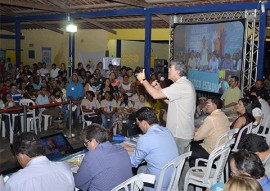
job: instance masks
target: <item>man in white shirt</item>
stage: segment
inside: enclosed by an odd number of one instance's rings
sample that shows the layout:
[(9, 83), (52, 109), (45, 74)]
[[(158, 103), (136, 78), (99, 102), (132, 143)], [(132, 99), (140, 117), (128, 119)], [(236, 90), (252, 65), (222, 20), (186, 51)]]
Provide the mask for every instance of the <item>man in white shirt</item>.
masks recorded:
[(56, 64), (52, 64), (52, 70), (51, 68), (50, 74), (51, 78), (56, 78), (58, 75), (58, 73), (60, 69), (56, 67)]
[(13, 147), (18, 161), (23, 168), (17, 172), (12, 175), (8, 180), (4, 186), (3, 191), (32, 191), (30, 190), (47, 191), (59, 190), (68, 191), (73, 191), (75, 186), (74, 181), (73, 175), (69, 167), (65, 163), (61, 162), (53, 162), (48, 160), (46, 156), (42, 155), (45, 153), (45, 149), (37, 136), (33, 133), (23, 133), (14, 140)]
[(44, 63), (43, 62), (42, 67), (40, 70), (40, 75), (42, 76), (46, 76), (46, 78), (49, 74), (49, 71), (46, 67), (46, 63)]
[(196, 93), (193, 85), (186, 77), (188, 71), (186, 64), (182, 61), (172, 61), (169, 70), (168, 78), (174, 82), (171, 86), (166, 88), (162, 89), (157, 81), (155, 81), (151, 84), (145, 79), (145, 75), (144, 71), (138, 74), (137, 78), (143, 85), (148, 93), (155, 99), (160, 99), (167, 98), (168, 107), (167, 122), (166, 126), (172, 133), (174, 137), (178, 147), (180, 154), (187, 152), (191, 141), (193, 139), (194, 131), (194, 115), (196, 108)]

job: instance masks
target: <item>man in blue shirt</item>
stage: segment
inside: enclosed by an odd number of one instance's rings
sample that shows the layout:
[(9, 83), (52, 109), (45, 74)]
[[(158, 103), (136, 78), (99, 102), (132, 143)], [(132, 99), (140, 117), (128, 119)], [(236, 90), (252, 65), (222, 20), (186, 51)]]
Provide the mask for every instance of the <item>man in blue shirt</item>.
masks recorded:
[(78, 80), (78, 75), (77, 73), (73, 73), (72, 76), (72, 81), (68, 84), (67, 89), (67, 100), (77, 101), (81, 101), (83, 99), (84, 95), (84, 90), (83, 86)]
[[(77, 108), (81, 105), (79, 104), (78, 104), (84, 97), (84, 90), (83, 85), (79, 82), (78, 78), (78, 74), (77, 73), (73, 73), (72, 76), (72, 80), (67, 86), (66, 91), (67, 100), (69, 101), (70, 99), (73, 103), (73, 106), (74, 108), (77, 103), (77, 107), (74, 111), (73, 109), (74, 112), (73, 112), (75, 120), (76, 122), (76, 120), (79, 115), (80, 110)], [(67, 121), (64, 121), (64, 125), (66, 122)]]
[[(54, 119), (58, 119), (60, 116), (60, 111), (59, 107), (48, 107), (46, 108), (40, 108), (39, 110), (42, 114), (47, 115), (51, 115)], [(45, 87), (41, 87), (41, 89), (40, 93), (37, 98), (36, 101), (37, 104), (39, 105), (50, 104), (50, 101), (47, 95), (46, 94), (47, 88)]]
[[(136, 112), (136, 119), (137, 123), (144, 134), (139, 139), (136, 147), (134, 151), (130, 157), (131, 163), (133, 167), (137, 167), (144, 159), (148, 165), (139, 167), (138, 173), (143, 173), (152, 174), (156, 176), (155, 188), (158, 182), (160, 172), (163, 167), (172, 160), (178, 156), (178, 149), (174, 139), (171, 133), (168, 129), (163, 127), (159, 125), (155, 110), (148, 107), (144, 107)], [(162, 187), (162, 190), (166, 190), (169, 185), (170, 180), (172, 171), (168, 172), (165, 174)], [(154, 190), (154, 188), (148, 187), (144, 187), (144, 191), (150, 190)], [(127, 146), (124, 146), (127, 150), (131, 151), (131, 148)]]
[(127, 151), (120, 146), (116, 145), (112, 145), (108, 140), (108, 134), (106, 129), (102, 126), (98, 124), (92, 124), (82, 130), (82, 139), (84, 140), (84, 144), (89, 150), (86, 154), (75, 177), (75, 183), (76, 187), (83, 191), (108, 191), (123, 182), (132, 177), (132, 169), (131, 165)]

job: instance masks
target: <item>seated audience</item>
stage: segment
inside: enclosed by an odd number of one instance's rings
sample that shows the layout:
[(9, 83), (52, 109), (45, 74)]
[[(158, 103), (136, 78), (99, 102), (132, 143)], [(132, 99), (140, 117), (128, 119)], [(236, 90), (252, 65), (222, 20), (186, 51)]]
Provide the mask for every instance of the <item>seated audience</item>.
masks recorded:
[[(49, 115), (53, 116), (55, 120), (56, 119), (59, 119), (60, 115), (60, 109), (57, 105), (56, 107), (52, 107), (42, 108), (39, 109), (42, 114)], [(38, 105), (42, 105), (52, 103), (49, 100), (48, 96), (46, 94), (47, 89), (46, 87), (42, 87), (40, 93), (37, 98), (36, 101), (36, 102)]]
[(119, 99), (117, 103), (117, 107), (116, 120), (117, 130), (119, 134), (122, 134), (123, 121), (124, 122), (126, 123), (127, 120), (131, 111), (132, 105), (128, 98), (128, 95), (126, 94), (122, 94)]
[(111, 127), (113, 123), (114, 123), (116, 118), (115, 114), (117, 110), (117, 108), (116, 101), (110, 97), (112, 97), (111, 93), (107, 91), (106, 93), (105, 91), (105, 99), (102, 100), (100, 105), (100, 109), (102, 121), (102, 125), (106, 128), (107, 128)]
[[(52, 93), (50, 97), (49, 98), (51, 103), (64, 102), (65, 100), (63, 96), (63, 93), (59, 87), (55, 88), (54, 88)], [(61, 111), (61, 115), (63, 116), (63, 122), (61, 126), (62, 128), (66, 128), (67, 121), (68, 117), (68, 109), (67, 111), (68, 106), (69, 105), (66, 104), (58, 106)]]
[(74, 191), (74, 179), (71, 171), (69, 166), (62, 162), (53, 162), (48, 160), (46, 156), (42, 155), (45, 153), (45, 149), (37, 136), (33, 133), (23, 133), (15, 138), (13, 145), (14, 152), (18, 161), (23, 168), (17, 172), (12, 175), (5, 184), (3, 191), (33, 191), (35, 190), (40, 191), (57, 190)]
[(139, 97), (139, 101), (136, 101), (133, 106), (132, 112), (136, 112), (143, 107), (145, 107), (147, 103), (147, 100), (145, 95), (144, 94), (140, 94)]
[(147, 101), (145, 105), (145, 107), (150, 107), (155, 110), (159, 121), (160, 121), (159, 116), (160, 118), (160, 113), (163, 106), (161, 100), (152, 99), (154, 98), (151, 96), (149, 96)]
[[(129, 146), (124, 146), (128, 151), (133, 152), (130, 157), (131, 163), (133, 167), (138, 167), (142, 161), (147, 161), (147, 166), (143, 165), (138, 168), (138, 173), (143, 173), (152, 174), (156, 176), (155, 188), (156, 187), (161, 169), (169, 162), (178, 156), (178, 149), (173, 137), (171, 133), (168, 129), (163, 127), (158, 124), (159, 123), (155, 112), (152, 108), (144, 107), (136, 112), (136, 119), (137, 123), (144, 134), (144, 135), (140, 136), (135, 149)], [(167, 171), (164, 177), (162, 188), (162, 190), (167, 190), (170, 180), (171, 175), (171, 171)], [(144, 189), (145, 191), (149, 190), (153, 190), (154, 188), (145, 186)]]
[(123, 80), (120, 85), (119, 89), (122, 94), (125, 93), (129, 96), (130, 100), (133, 93), (133, 89), (134, 87), (133, 83), (129, 82), (129, 76), (126, 74), (123, 75)]
[(112, 87), (111, 82), (109, 78), (106, 78), (104, 82), (101, 86), (101, 92), (100, 94), (102, 95), (102, 99), (106, 98), (105, 97), (105, 92), (108, 92), (106, 91), (110, 92), (111, 95), (114, 95), (115, 92), (113, 86)]
[(261, 133), (263, 129), (263, 127), (267, 126), (268, 125), (270, 124), (266, 124), (268, 117), (269, 119), (270, 113), (270, 107), (268, 103), (260, 96), (262, 96), (260, 92), (252, 91), (251, 90), (250, 94), (256, 96), (258, 99), (261, 105), (262, 117), (261, 122), (261, 126), (263, 126), (259, 128), (257, 132), (253, 131), (253, 133)]
[(260, 94), (262, 99), (263, 99), (269, 103), (270, 103), (270, 97), (266, 89), (265, 89), (263, 80), (260, 79), (256, 81), (255, 86), (254, 85), (251, 89), (251, 92), (255, 92), (254, 91), (258, 94)]
[(208, 99), (206, 103), (206, 111), (209, 115), (205, 118), (202, 125), (198, 129), (195, 133), (194, 140), (191, 144), (191, 148), (192, 154), (189, 159), (190, 161), (190, 167), (196, 166), (195, 165), (195, 160), (198, 158), (203, 158), (207, 159), (212, 151), (215, 149), (215, 145), (220, 136), (224, 134), (226, 132), (230, 130), (230, 123), (227, 116), (226, 116), (224, 112), (221, 111), (222, 106), (222, 102), (220, 98), (214, 97), (209, 99)]
[(85, 120), (88, 120), (93, 122), (91, 123), (96, 123), (101, 124), (102, 122), (100, 115), (100, 111), (99, 110), (100, 106), (99, 102), (95, 99), (95, 95), (93, 91), (86, 91), (86, 98), (83, 99), (81, 103), (82, 109), (85, 112), (89, 114), (84, 116)]
[(251, 113), (252, 113), (252, 109), (250, 100), (246, 98), (241, 98), (243, 99), (239, 99), (238, 103), (235, 108), (235, 111), (240, 114), (238, 118), (234, 120), (232, 124), (231, 123), (231, 128), (239, 128), (239, 129), (249, 124), (250, 123), (255, 121), (255, 119)]
[(265, 169), (260, 159), (255, 153), (245, 150), (241, 150), (237, 152), (232, 154), (230, 158), (230, 167), (232, 176), (233, 176), (241, 174), (245, 174), (255, 179), (259, 182), (263, 189), (263, 191), (269, 191), (270, 189), (270, 180), (265, 173)]
[[(15, 122), (12, 121), (12, 114), (18, 114), (21, 112), (15, 111), (7, 113), (7, 115), (2, 115), (2, 121), (4, 121), (5, 125), (6, 132), (6, 136), (9, 137), (10, 135), (10, 130), (12, 130), (12, 128), (10, 128), (10, 120), (13, 124), (14, 122), (14, 127), (13, 131), (15, 135), (16, 134), (20, 131), (21, 131), (21, 124), (20, 117), (19, 115), (15, 116)], [(6, 93), (4, 94), (3, 95), (3, 109), (7, 109), (16, 106), (15, 102), (14, 102), (11, 94), (10, 93)]]
[(17, 84), (14, 83), (10, 85), (10, 91), (9, 92), (12, 96), (13, 100), (16, 104), (17, 105), (18, 105), (20, 100), (22, 97), (21, 93), (17, 88)]
[(92, 75), (90, 75), (88, 79), (89, 79), (89, 82), (86, 83), (84, 87), (84, 93), (86, 93), (88, 91), (93, 91), (96, 95), (98, 93), (97, 90), (97, 89), (94, 85), (95, 81), (95, 77)]
[(112, 86), (114, 87), (118, 87), (120, 83), (120, 82), (117, 78), (115, 72), (110, 72), (109, 78)]
[(128, 67), (127, 69), (127, 73), (129, 77), (129, 82), (133, 83), (133, 85), (136, 81), (136, 79), (134, 75), (133, 76), (133, 72), (132, 68)]
[(139, 97), (139, 99), (138, 101), (135, 97), (134, 101), (135, 102), (131, 101), (132, 105), (131, 110), (130, 109), (131, 113), (127, 121), (128, 133), (130, 136), (142, 133), (140, 128), (136, 124), (136, 112), (143, 107), (145, 107), (147, 103), (146, 99), (144, 94), (141, 94), (137, 97)]
[(207, 113), (206, 110), (206, 98), (204, 97), (200, 97), (198, 100), (199, 103), (196, 108), (196, 112), (197, 116), (205, 115)]
[(108, 191), (129, 178), (133, 175), (128, 153), (121, 147), (117, 145), (112, 145), (108, 140), (108, 134), (105, 128), (97, 124), (92, 124), (82, 130), (81, 136), (84, 142), (84, 144), (89, 150), (86, 154), (83, 160), (77, 173), (74, 175), (76, 187), (84, 191), (91, 190), (104, 190)]
[(255, 122), (253, 123), (253, 127), (252, 131), (253, 133), (257, 133), (261, 125), (262, 115), (261, 105), (257, 97), (253, 95), (250, 95), (249, 98), (251, 102), (252, 112), (253, 117), (255, 118)]
[[(267, 191), (270, 190), (270, 180), (265, 173), (265, 169), (260, 159), (255, 153), (245, 150), (241, 150), (237, 152), (230, 155), (230, 163), (231, 176), (234, 177), (243, 174), (249, 177), (256, 179), (261, 186), (263, 191)], [(223, 184), (222, 182), (218, 182), (218, 183), (214, 185), (211, 187), (211, 191), (215, 191), (219, 190), (216, 188), (223, 188)], [(226, 184), (227, 184), (226, 182), (224, 189), (225, 191)]]
[(102, 77), (106, 77), (106, 72), (104, 68), (103, 70), (103, 63), (102, 62), (98, 62), (96, 66), (96, 69), (99, 69)]
[(224, 95), (223, 104), (224, 108), (229, 108), (227, 109), (233, 110), (234, 106), (237, 105), (239, 99), (243, 97), (241, 91), (238, 86), (239, 78), (236, 76), (232, 76), (229, 82), (230, 86), (226, 91)]
[(50, 72), (50, 77), (52, 78), (56, 78), (58, 75), (58, 73), (60, 69), (56, 67), (56, 64), (52, 64), (52, 68)]
[(261, 160), (263, 164), (266, 171), (265, 170), (265, 174), (269, 177), (270, 177), (270, 149), (267, 143), (264, 138), (264, 137), (254, 134), (247, 134), (240, 142), (238, 148), (241, 149), (245, 149), (252, 152), (255, 152)]

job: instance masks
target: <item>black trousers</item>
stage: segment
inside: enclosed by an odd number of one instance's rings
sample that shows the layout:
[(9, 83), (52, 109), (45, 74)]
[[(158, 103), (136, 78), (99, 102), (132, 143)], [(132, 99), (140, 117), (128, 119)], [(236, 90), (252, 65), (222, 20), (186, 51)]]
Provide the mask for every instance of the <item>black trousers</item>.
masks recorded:
[(92, 116), (84, 116), (85, 121), (86, 120), (88, 120), (92, 121), (92, 123), (102, 124), (102, 120), (100, 115), (95, 116), (94, 117)]
[[(203, 142), (201, 141), (193, 141), (191, 142), (191, 146), (190, 150), (192, 151), (192, 155), (190, 156), (189, 161), (190, 167), (194, 167), (195, 165), (195, 161), (196, 159), (201, 158), (208, 159), (209, 155), (209, 153), (199, 144)], [(201, 166), (204, 164), (198, 164)]]

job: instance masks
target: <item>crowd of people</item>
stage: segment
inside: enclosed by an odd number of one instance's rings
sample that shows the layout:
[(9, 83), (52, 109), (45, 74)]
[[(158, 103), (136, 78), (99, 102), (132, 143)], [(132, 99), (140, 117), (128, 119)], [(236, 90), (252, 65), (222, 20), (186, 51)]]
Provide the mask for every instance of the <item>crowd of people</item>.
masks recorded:
[[(137, 67), (134, 72), (132, 68), (109, 65), (107, 70), (103, 70), (103, 63), (99, 62), (93, 69), (89, 64), (84, 68), (82, 63), (78, 63), (70, 78), (64, 62), (59, 69), (54, 63), (49, 70), (45, 63), (32, 64), (32, 66), (20, 64), (20, 67), (14, 70), (6, 70), (4, 66), (9, 65), (15, 66), (7, 59), (8, 64), (1, 62), (4, 71), (0, 85), (1, 99), (0, 108), (5, 109), (18, 106), (21, 99), (31, 99), (38, 105), (67, 101), (72, 100), (74, 104), (78, 106), (76, 110), (73, 114), (76, 120), (80, 113), (80, 101), (83, 111), (90, 112), (92, 116), (85, 116), (86, 120), (90, 120), (102, 125), (111, 130), (116, 124), (121, 134), (122, 122), (127, 120), (129, 116), (133, 116), (137, 110), (146, 105), (155, 105), (155, 109), (160, 113), (161, 109), (165, 107), (163, 102), (159, 101), (156, 104), (156, 101), (151, 102), (143, 88), (139, 84), (135, 76), (140, 72), (141, 68)], [(40, 108), (39, 112), (44, 114), (53, 116), (54, 120), (62, 119), (61, 127), (66, 128), (68, 120), (68, 108), (66, 104), (59, 107), (54, 107)], [(19, 116), (15, 120), (15, 135), (22, 130), (19, 122)], [(7, 116), (3, 116), (3, 120), (5, 124), (7, 136), (9, 135), (9, 120)], [(164, 80), (163, 73), (160, 72), (152, 76), (152, 80)], [(162, 115), (167, 115), (163, 109)], [(169, 81), (165, 80), (164, 85)], [(134, 120), (127, 123), (134, 123)], [(162, 120), (166, 118), (161, 116)]]
[[(132, 68), (109, 65), (109, 70), (104, 70), (101, 61), (94, 70), (88, 65), (85, 70), (81, 62), (69, 79), (63, 63), (60, 69), (53, 65), (51, 71), (46, 68), (46, 64), (39, 63), (34, 67), (24, 66), (17, 70), (17, 75), (8, 74), (2, 88), (3, 98), (2, 109), (14, 106), (22, 99), (33, 99), (39, 104), (59, 102), (66, 100), (72, 100), (75, 108), (73, 114), (75, 118), (80, 114), (80, 104), (83, 111), (92, 113), (84, 118), (95, 123), (82, 130), (82, 139), (88, 150), (77, 173), (72, 180), (67, 176), (71, 172), (65, 171), (69, 183), (69, 188), (76, 187), (82, 190), (109, 190), (132, 176), (132, 167), (138, 168), (138, 173), (148, 173), (156, 176), (156, 181), (154, 185), (146, 185), (143, 190), (155, 190), (159, 179), (159, 174), (163, 166), (181, 154), (192, 151), (191, 155), (187, 164), (188, 168), (193, 167), (197, 158), (203, 158), (207, 159), (216, 146), (219, 137), (229, 130), (235, 128), (240, 129), (253, 122), (252, 134), (244, 134), (238, 147), (239, 151), (231, 155), (230, 159), (231, 179), (224, 185), (219, 185), (226, 190), (234, 189), (238, 191), (252, 188), (265, 191), (270, 189), (269, 169), (270, 161), (270, 152), (269, 145), (259, 134), (268, 126), (266, 118), (270, 115), (269, 96), (263, 85), (263, 81), (259, 80), (244, 98), (238, 86), (239, 80), (237, 76), (231, 76), (229, 82), (230, 86), (220, 99), (217, 95), (198, 99), (193, 85), (187, 78), (188, 66), (182, 61), (172, 61), (169, 68), (168, 79), (164, 79), (160, 73), (151, 75), (151, 80), (147, 80), (143, 69), (138, 67), (133, 72)], [(22, 149), (18, 149), (15, 153), (18, 160), (24, 168), (9, 179), (5, 187), (6, 190), (16, 190), (15, 177), (31, 171), (32, 161), (38, 161), (32, 165), (37, 167), (45, 160), (38, 141), (33, 134), (22, 133), (14, 143), (15, 149), (34, 140), (33, 146), (39, 147), (39, 153), (33, 154)], [(117, 125), (120, 135), (124, 121), (133, 121), (126, 125), (132, 135), (132, 124), (136, 123), (143, 135), (139, 137), (136, 147), (113, 145), (108, 141), (110, 130)], [(41, 108), (39, 111), (63, 119), (63, 128), (67, 121), (67, 112), (69, 108), (63, 105), (62, 107)], [(199, 128), (195, 129), (194, 118), (201, 115), (206, 115)], [(171, 173), (167, 173), (164, 179), (162, 190), (167, 190), (170, 181)], [(231, 122), (227, 115), (227, 111), (237, 113), (238, 117)], [(255, 162), (250, 168), (259, 167), (255, 174), (252, 169), (247, 169), (245, 164)], [(180, 191), (184, 183), (181, 181), (185, 175), (183, 171), (179, 186)], [(34, 184), (29, 185), (25, 184), (29, 190), (38, 185)], [(39, 182), (37, 177), (32, 176), (30, 181)], [(141, 165), (142, 161), (146, 161), (146, 165)], [(26, 140), (16, 143), (22, 139), (28, 139), (32, 140)], [(16, 130), (20, 133), (20, 126)], [(215, 185), (209, 189), (214, 190)], [(201, 100), (196, 104), (196, 99)], [(43, 188), (41, 184), (39, 191)], [(130, 157), (127, 151), (131, 152)], [(35, 148), (29, 147), (30, 150)]]

